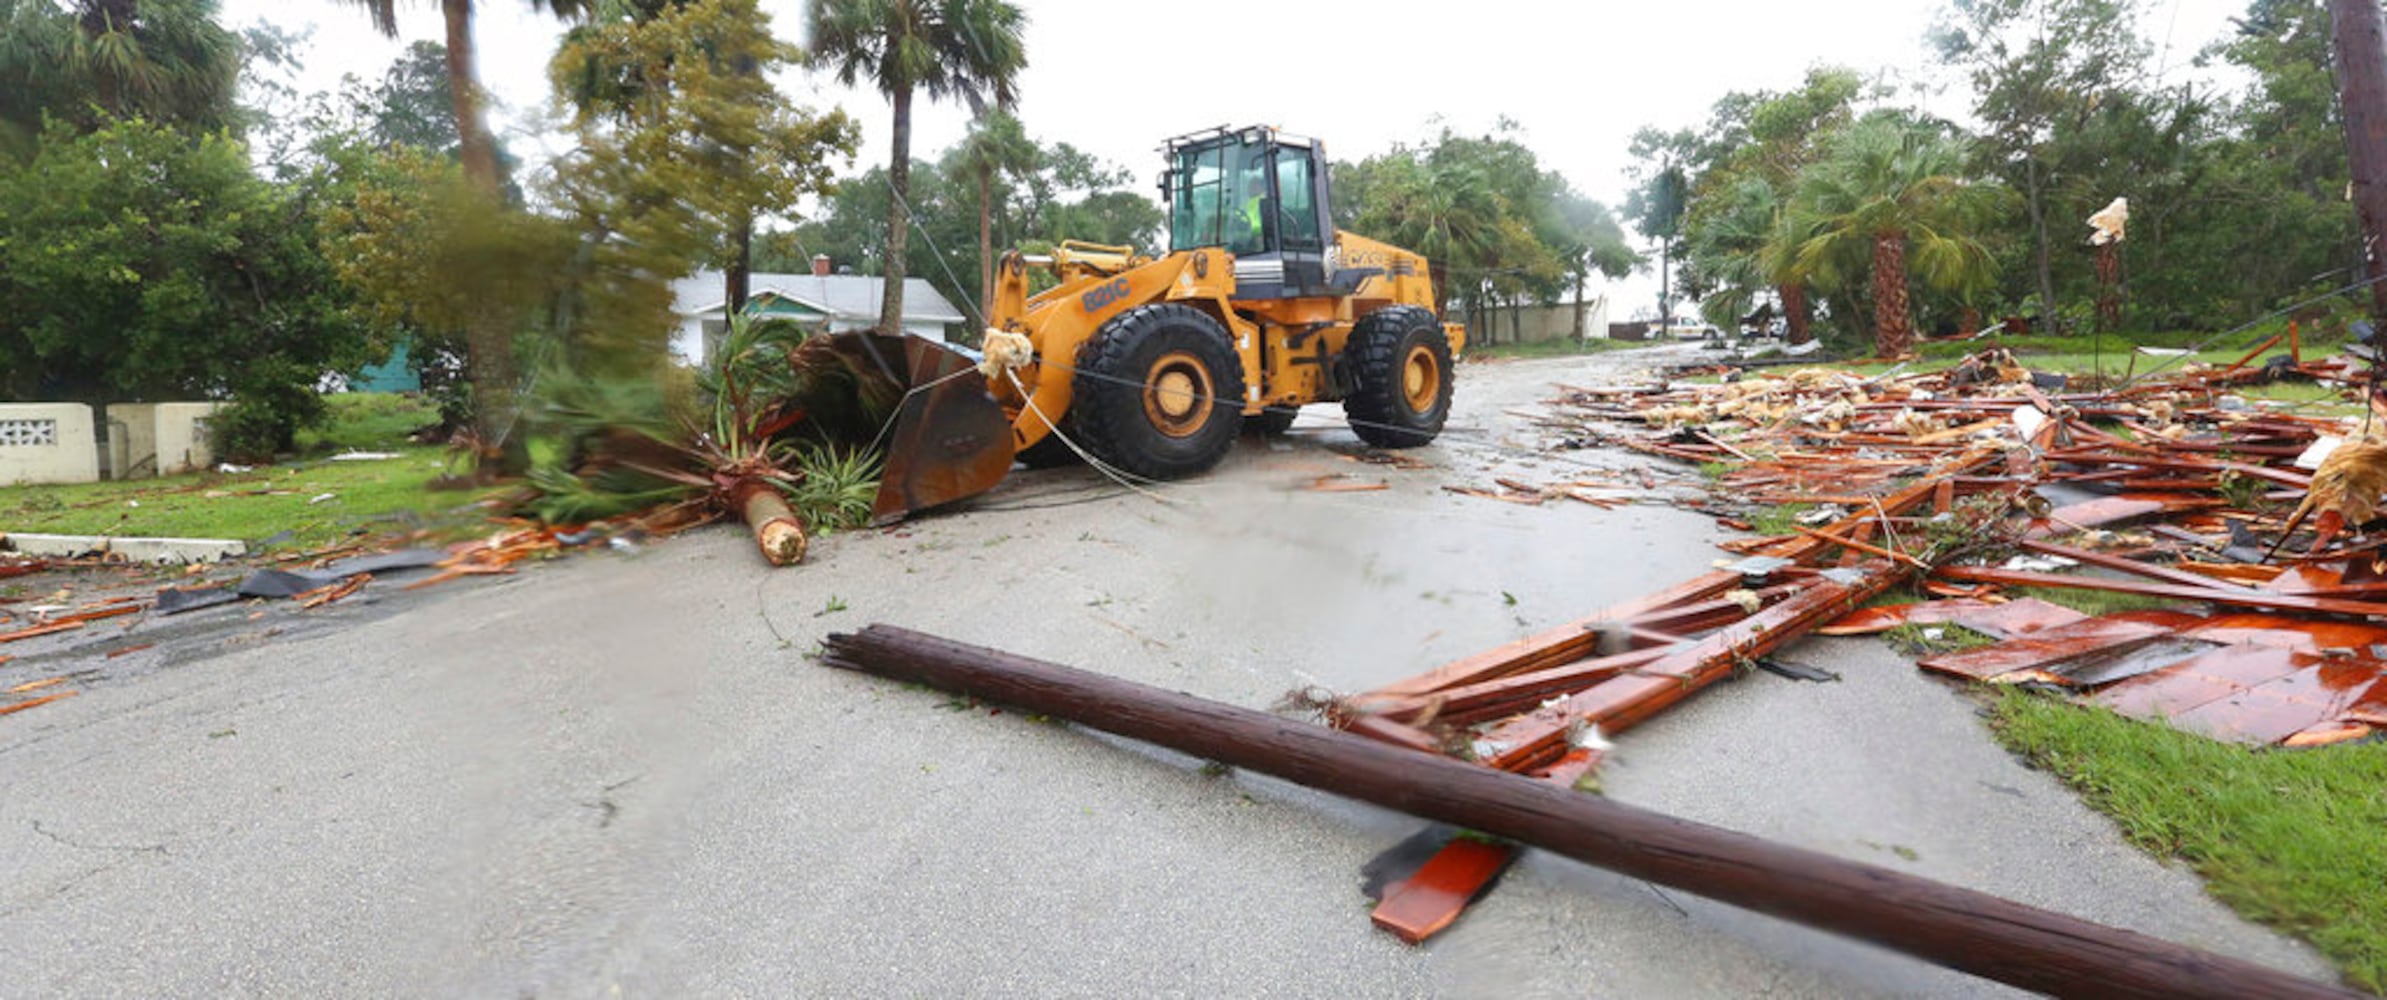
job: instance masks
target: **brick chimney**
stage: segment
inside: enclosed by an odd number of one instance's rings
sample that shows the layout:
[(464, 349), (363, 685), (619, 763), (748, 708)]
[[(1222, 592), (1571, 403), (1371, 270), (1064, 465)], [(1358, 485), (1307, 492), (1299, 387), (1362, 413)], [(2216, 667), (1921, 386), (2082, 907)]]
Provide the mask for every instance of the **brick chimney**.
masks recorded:
[(812, 272), (816, 276), (827, 276), (831, 274), (831, 258), (825, 254), (816, 254), (811, 258)]

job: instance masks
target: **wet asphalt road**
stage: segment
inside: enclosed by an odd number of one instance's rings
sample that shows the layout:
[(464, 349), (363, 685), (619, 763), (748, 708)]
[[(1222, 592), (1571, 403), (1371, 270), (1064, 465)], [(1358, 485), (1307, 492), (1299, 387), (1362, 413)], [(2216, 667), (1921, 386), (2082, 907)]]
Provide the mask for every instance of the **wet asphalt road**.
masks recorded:
[[(1417, 828), (1408, 818), (1247, 774), (1211, 775), (1181, 756), (813, 665), (803, 656), (824, 633), (884, 620), (1258, 708), (1305, 684), (1350, 691), (1416, 672), (1700, 572), (1718, 555), (1712, 521), (1658, 502), (1617, 510), (1505, 505), (1439, 489), (1639, 466), (1640, 458), (1591, 450), (1550, 456), (1519, 417), (1555, 381), (1585, 382), (1645, 355), (1465, 367), (1453, 429), (1415, 471), (1356, 464), (1332, 408), (1313, 408), (1279, 446), (1246, 441), (1218, 474), (1148, 497), (1117, 490), (1081, 469), (1018, 476), (969, 512), (821, 540), (805, 567), (767, 571), (740, 531), (725, 529), (413, 595), (373, 591), (275, 631), (235, 610), (116, 665), (53, 648), (0, 668), (0, 686), (69, 668), (94, 670), (84, 695), (0, 720), (0, 988), (8, 996), (1192, 996), (1805, 997), (2002, 995), (2005, 990), (1895, 955), (1543, 855), (1530, 855), (1493, 895), (1427, 947), (1407, 948), (1369, 926), (1359, 866)], [(2307, 949), (2229, 916), (2188, 873), (2148, 860), (2053, 781), (1998, 750), (1968, 700), (1869, 640), (1813, 640), (1788, 654), (1844, 675), (1827, 685), (1757, 674), (1709, 691), (1621, 738), (1605, 786), (1619, 800), (1937, 878), (2316, 976), (2328, 971)], [(1316, 493), (1298, 487), (1333, 472), (1389, 483), (1382, 492)], [(1652, 466), (1686, 496), (1693, 478)]]

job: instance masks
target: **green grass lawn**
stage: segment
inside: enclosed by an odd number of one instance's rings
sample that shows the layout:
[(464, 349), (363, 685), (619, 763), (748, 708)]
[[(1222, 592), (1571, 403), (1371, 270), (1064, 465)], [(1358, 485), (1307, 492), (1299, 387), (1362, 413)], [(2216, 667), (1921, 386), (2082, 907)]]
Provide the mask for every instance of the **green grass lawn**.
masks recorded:
[[(2225, 335), (2204, 331), (2164, 331), (2117, 333), (2100, 336), (2064, 335), (1991, 336), (1976, 340), (1920, 341), (1915, 348), (1920, 360), (1909, 363), (1908, 371), (1933, 371), (1963, 357), (1998, 347), (2010, 349), (2023, 364), (2035, 370), (2080, 375), (2099, 373), (2116, 378), (2144, 375), (2152, 370), (2172, 371), (2191, 360), (2208, 365), (2226, 365), (2236, 362), (2266, 338), (2284, 329), (2285, 320), (2279, 320)], [(2308, 359), (2333, 353), (2343, 335), (2303, 337), (2303, 352)], [(2196, 349), (2191, 359), (2137, 354), (2134, 349), (2141, 346), (2168, 349)], [(1850, 365), (1850, 370), (1872, 376), (1890, 370), (1894, 364)], [(2288, 352), (2283, 344), (2266, 349), (2253, 363)]]
[[(443, 474), (464, 470), (456, 455), (444, 447), (409, 444), (405, 434), (437, 420), (435, 411), (416, 400), (388, 394), (345, 394), (328, 398), (334, 413), (325, 426), (299, 436), (307, 457), (242, 473), (200, 472), (171, 477), (72, 485), (0, 487), (0, 532), (223, 538), (259, 542), (289, 531), (291, 545), (312, 548), (357, 532), (395, 531), (424, 526), (462, 531), (477, 528), (483, 516), (471, 507), (484, 493), (429, 488)], [(372, 461), (330, 461), (329, 454), (350, 450), (393, 451), (398, 457)]]
[(2001, 742), (2079, 789), (2090, 804), (2114, 818), (2128, 838), (2153, 854), (2185, 860), (2203, 877), (2211, 893), (2247, 917), (2301, 937), (2339, 965), (2353, 985), (2387, 993), (2387, 745), (2377, 742), (2300, 750), (2248, 749), (2024, 691), (2004, 690), (1996, 698), (1993, 721)]

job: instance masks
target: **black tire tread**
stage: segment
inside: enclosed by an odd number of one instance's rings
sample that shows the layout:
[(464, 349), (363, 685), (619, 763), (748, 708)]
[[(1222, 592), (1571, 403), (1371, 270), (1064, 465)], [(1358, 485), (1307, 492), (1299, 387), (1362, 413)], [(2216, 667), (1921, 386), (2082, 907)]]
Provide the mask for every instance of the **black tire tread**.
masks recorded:
[[(1165, 480), (1195, 475), (1214, 467), (1232, 447), (1240, 428), (1240, 404), (1245, 392), (1242, 367), (1217, 319), (1198, 309), (1175, 302), (1142, 305), (1114, 317), (1080, 348), (1070, 416), (1062, 421), (1087, 451), (1104, 462), (1146, 479)], [(1178, 461), (1140, 449), (1128, 439), (1128, 421), (1143, 421), (1140, 381), (1145, 373), (1131, 370), (1130, 356), (1144, 339), (1173, 324), (1190, 324), (1216, 332), (1207, 351), (1220, 417), (1237, 425), (1201, 454)]]
[[(1369, 445), (1396, 449), (1422, 446), (1432, 441), (1444, 427), (1455, 382), (1452, 360), (1438, 320), (1431, 311), (1417, 306), (1399, 305), (1379, 309), (1360, 318), (1346, 344), (1344, 353), (1354, 377), (1354, 389), (1342, 402), (1354, 433)], [(1434, 412), (1421, 416), (1410, 412), (1400, 392), (1401, 347), (1411, 333), (1421, 328), (1430, 329), (1438, 344), (1442, 378), (1442, 402)]]

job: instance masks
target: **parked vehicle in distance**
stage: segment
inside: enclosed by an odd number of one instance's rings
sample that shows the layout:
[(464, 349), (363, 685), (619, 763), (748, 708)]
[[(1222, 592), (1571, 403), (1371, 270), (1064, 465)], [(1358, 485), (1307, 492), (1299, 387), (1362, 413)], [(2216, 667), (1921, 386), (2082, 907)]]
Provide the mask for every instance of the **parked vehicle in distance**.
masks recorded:
[(1672, 339), (1691, 340), (1721, 340), (1723, 336), (1722, 332), (1712, 324), (1687, 320), (1677, 320), (1665, 326), (1666, 332)]

